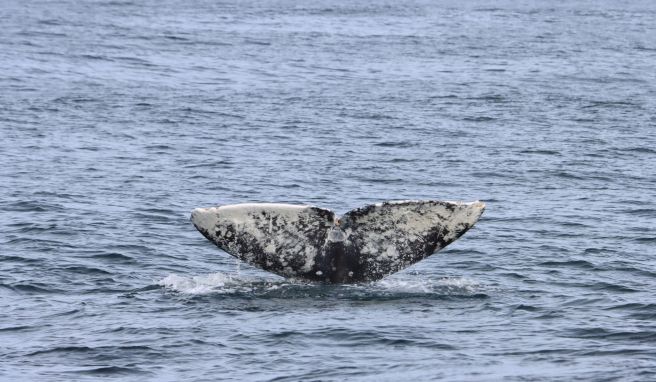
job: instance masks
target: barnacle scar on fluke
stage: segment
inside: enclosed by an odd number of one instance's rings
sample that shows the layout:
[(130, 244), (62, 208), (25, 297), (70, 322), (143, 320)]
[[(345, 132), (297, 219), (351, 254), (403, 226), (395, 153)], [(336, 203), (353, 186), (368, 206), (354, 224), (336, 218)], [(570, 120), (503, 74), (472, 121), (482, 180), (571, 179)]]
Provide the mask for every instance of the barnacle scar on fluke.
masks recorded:
[(403, 269), (435, 253), (460, 237), (476, 223), (485, 209), (485, 204), (479, 201), (467, 203), (426, 200), (386, 201), (349, 211), (338, 219), (332, 211), (314, 206), (264, 203), (260, 204), (240, 204), (194, 209), (191, 216), (194, 226), (209, 240), (226, 252), (252, 265), (285, 277), (300, 278), (315, 281), (337, 283), (350, 283), (377, 280)]

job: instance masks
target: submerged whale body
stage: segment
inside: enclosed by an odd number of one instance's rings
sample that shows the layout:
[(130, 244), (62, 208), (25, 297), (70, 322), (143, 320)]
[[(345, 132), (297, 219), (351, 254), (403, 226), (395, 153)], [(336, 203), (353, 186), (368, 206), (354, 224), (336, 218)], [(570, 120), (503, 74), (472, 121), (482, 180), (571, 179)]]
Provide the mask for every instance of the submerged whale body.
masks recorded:
[(227, 205), (193, 210), (191, 219), (195, 227), (208, 239), (224, 251), (252, 265), (285, 277), (300, 278), (315, 281), (337, 283), (350, 283), (377, 280), (403, 269), (435, 253), (460, 237), (478, 221), (486, 205), (481, 202), (464, 203), (426, 200), (428, 201), (393, 201), (370, 205), (350, 211), (338, 219), (332, 211), (314, 206), (264, 203)]

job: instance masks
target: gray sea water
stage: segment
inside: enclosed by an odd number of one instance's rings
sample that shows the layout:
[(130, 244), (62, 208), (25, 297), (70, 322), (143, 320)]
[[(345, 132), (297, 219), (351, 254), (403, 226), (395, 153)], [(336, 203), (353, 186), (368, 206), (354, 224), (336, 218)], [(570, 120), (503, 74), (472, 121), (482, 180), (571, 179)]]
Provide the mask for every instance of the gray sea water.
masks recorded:
[[(119, 380), (432, 381), (653, 381), (656, 377), (656, 4), (651, 1), (258, 1), (36, 1), (2, 0), (0, 12), (0, 380)], [(310, 203), (342, 213), (361, 205), (391, 199), (484, 200), (488, 207), (479, 224), (444, 251), (380, 282), (362, 285), (316, 285), (286, 280), (237, 262), (204, 239), (188, 221), (191, 208), (238, 202)]]

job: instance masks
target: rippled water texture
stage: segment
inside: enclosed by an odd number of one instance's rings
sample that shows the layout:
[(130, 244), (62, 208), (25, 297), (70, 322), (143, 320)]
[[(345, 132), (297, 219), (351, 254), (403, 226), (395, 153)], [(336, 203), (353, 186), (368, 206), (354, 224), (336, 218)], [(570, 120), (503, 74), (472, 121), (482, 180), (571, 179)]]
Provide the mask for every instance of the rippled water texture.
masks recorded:
[[(656, 380), (656, 202), (656, 6), (652, 1), (484, 2), (285, 1), (3, 1), (0, 15), (0, 379), (79, 380), (107, 377), (124, 380), (446, 380), (450, 381), (539, 380)], [(206, 241), (188, 221), (191, 208), (225, 203), (270, 201), (314, 204), (341, 212), (375, 201), (405, 199), (485, 200), (488, 209), (476, 227), (443, 252), (376, 284), (348, 286), (315, 285), (285, 280), (239, 263)]]

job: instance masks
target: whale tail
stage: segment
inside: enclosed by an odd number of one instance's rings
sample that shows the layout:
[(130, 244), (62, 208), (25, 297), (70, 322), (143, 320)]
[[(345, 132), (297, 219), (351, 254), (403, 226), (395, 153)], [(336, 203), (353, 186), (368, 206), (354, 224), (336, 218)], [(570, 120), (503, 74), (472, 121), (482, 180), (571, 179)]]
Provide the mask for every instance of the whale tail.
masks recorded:
[(191, 219), (194, 225), (204, 236), (226, 252), (252, 265), (285, 277), (301, 278), (316, 281), (343, 283), (374, 281), (401, 270), (433, 254), (457, 239), (473, 226), (483, 213), (485, 206), (482, 202), (463, 203), (430, 201), (394, 201), (370, 205), (350, 211), (338, 219), (332, 211), (312, 206), (280, 204), (242, 204), (193, 209)]

